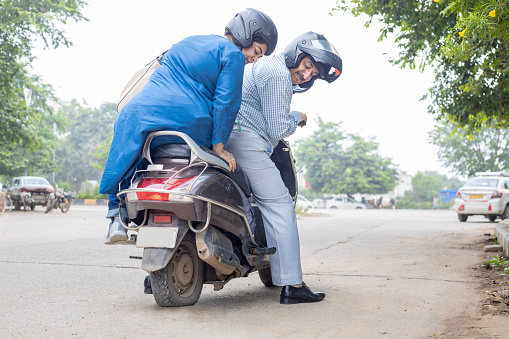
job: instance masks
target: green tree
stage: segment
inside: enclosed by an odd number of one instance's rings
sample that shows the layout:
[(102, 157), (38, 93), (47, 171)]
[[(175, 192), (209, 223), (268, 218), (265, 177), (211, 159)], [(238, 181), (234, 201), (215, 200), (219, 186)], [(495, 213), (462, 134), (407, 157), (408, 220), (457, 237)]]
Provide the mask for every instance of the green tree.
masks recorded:
[(98, 108), (91, 108), (83, 105), (74, 100), (59, 109), (59, 112), (65, 117), (68, 122), (65, 133), (61, 138), (59, 144), (56, 149), (56, 162), (59, 167), (55, 178), (59, 181), (73, 182), (77, 184), (89, 180), (100, 180), (101, 172), (104, 167), (100, 167), (95, 166), (98, 161), (94, 156), (99, 148), (109, 140), (112, 134), (113, 128), (113, 123), (117, 115), (115, 103), (104, 103)]
[(438, 156), (440, 160), (446, 167), (450, 167), (458, 174), (469, 177), (474, 175), (476, 172), (509, 170), (509, 130), (505, 129), (498, 129), (491, 127), (484, 127), (475, 132), (447, 123), (443, 123), (437, 126), (429, 133), (431, 143), (439, 147)]
[(390, 159), (381, 157), (378, 151), (378, 144), (371, 140), (366, 140), (356, 135), (345, 133), (340, 129), (341, 125), (331, 122), (325, 122), (318, 118), (319, 128), (309, 137), (297, 141), (296, 155), (299, 167), (305, 170), (305, 175), (313, 192), (332, 193), (343, 193), (350, 194), (361, 193), (382, 194), (387, 192), (395, 186), (398, 172)]
[[(42, 84), (39, 78), (29, 74), (30, 64), (35, 57), (32, 53), (34, 41), (40, 39), (47, 48), (55, 48), (61, 45), (70, 46), (71, 42), (65, 37), (62, 24), (66, 24), (70, 20), (79, 20), (84, 19), (79, 11), (86, 3), (78, 0), (64, 0), (60, 1), (42, 0), (1, 0), (0, 5), (0, 144), (2, 148), (0, 152), (0, 173), (14, 175), (31, 167), (36, 171), (42, 171), (51, 170), (47, 148), (54, 142), (53, 133), (54, 123), (60, 128), (61, 122), (48, 105), (48, 100), (55, 100), (50, 86)], [(25, 91), (32, 91), (31, 101), (25, 98)]]
[(93, 158), (97, 161), (93, 164), (93, 167), (97, 170), (102, 172), (104, 170), (107, 159), (113, 138), (113, 131), (112, 129), (110, 137), (105, 140), (96, 148), (92, 154)]
[(475, 129), (487, 124), (494, 124), (500, 127), (509, 127), (509, 81), (509, 48), (508, 44), (509, 20), (509, 0), (436, 0), (432, 1), (366, 0), (353, 0), (348, 4), (343, 0), (332, 10), (341, 10), (355, 15), (368, 14), (367, 27), (375, 17), (382, 24), (380, 40), (386, 38), (389, 33), (395, 33), (395, 39), (400, 50), (398, 58), (390, 61), (401, 67), (415, 67), (418, 62), (421, 69), (431, 65), (435, 68), (435, 82), (429, 93), (432, 102), (428, 109), (430, 113), (435, 114), (461, 126), (469, 126)]
[(438, 196), (440, 191), (446, 187), (448, 181), (447, 176), (440, 174), (434, 171), (430, 171), (422, 172), (418, 171), (412, 179), (413, 191), (414, 200), (418, 202), (432, 202), (434, 196)]
[(331, 185), (330, 178), (339, 176), (339, 169), (337, 165), (343, 152), (342, 143), (346, 138), (340, 128), (341, 125), (330, 122), (326, 123), (320, 117), (318, 118), (319, 128), (310, 137), (303, 139), (297, 141), (297, 147), (295, 153), (298, 160), (297, 164), (301, 170), (305, 168), (306, 177), (313, 191), (318, 192), (324, 192), (329, 190)]
[[(11, 140), (11, 142), (5, 141), (0, 148), (0, 173), (6, 176), (12, 176), (28, 174), (31, 175), (44, 175), (54, 170), (54, 165), (52, 161), (52, 150), (56, 144), (57, 140), (54, 134), (54, 130), (60, 130), (63, 126), (64, 120), (61, 115), (54, 113), (52, 108), (48, 104), (48, 98), (52, 96), (49, 86), (41, 85), (32, 87), (31, 105), (26, 111), (31, 113), (23, 118), (24, 124), (23, 125), (24, 131), (19, 131), (11, 133), (11, 136), (19, 132), (23, 134), (28, 133), (35, 138), (30, 141), (18, 139), (18, 143)], [(6, 118), (17, 120), (14, 113)], [(10, 138), (6, 135), (11, 131), (6, 131), (3, 137)], [(14, 128), (11, 124), (10, 128)]]

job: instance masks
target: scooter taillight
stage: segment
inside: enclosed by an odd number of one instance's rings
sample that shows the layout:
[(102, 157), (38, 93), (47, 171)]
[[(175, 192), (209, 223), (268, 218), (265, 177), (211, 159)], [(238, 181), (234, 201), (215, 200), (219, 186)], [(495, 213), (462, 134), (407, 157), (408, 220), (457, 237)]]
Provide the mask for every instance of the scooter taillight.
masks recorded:
[[(145, 178), (141, 179), (136, 188), (144, 188), (162, 190), (172, 190), (178, 187), (194, 178), (195, 177), (188, 177), (190, 178), (179, 179), (159, 178)], [(168, 201), (169, 195), (168, 193), (154, 192), (136, 192), (137, 196), (139, 200), (147, 200), (164, 201)]]

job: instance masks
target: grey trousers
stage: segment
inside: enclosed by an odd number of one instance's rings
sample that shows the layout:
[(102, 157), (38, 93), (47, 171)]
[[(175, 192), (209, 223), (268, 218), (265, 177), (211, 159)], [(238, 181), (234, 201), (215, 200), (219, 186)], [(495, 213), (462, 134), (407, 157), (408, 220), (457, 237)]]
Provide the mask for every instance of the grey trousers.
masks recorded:
[(243, 126), (241, 133), (236, 125), (229, 139), (226, 149), (233, 154), (238, 165), (242, 168), (249, 180), (253, 194), (262, 214), (268, 247), (276, 247), (276, 253), (270, 257), (273, 284), (278, 286), (302, 284), (302, 272), (300, 258), (300, 247), (296, 216), (293, 201), (282, 179), (279, 171), (270, 158), (271, 146), (257, 132)]

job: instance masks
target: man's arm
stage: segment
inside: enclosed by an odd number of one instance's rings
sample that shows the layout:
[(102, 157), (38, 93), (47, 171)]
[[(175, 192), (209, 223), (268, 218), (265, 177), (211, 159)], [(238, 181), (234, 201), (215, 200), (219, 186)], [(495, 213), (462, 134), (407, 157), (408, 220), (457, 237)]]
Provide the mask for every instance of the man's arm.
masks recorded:
[(262, 84), (258, 86), (258, 91), (260, 96), (262, 112), (267, 123), (267, 133), (269, 137), (274, 140), (280, 140), (291, 135), (296, 131), (297, 124), (304, 119), (299, 112), (294, 111), (290, 111), (291, 100), (293, 93), (291, 82), (291, 78), (284, 76), (276, 76), (270, 78)]

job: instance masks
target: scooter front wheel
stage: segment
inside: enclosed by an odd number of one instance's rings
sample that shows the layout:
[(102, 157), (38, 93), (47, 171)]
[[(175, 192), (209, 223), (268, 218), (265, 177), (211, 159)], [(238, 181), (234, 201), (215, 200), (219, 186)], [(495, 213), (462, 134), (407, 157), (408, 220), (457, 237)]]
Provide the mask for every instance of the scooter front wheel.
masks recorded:
[(188, 233), (180, 243), (166, 267), (160, 270), (150, 273), (150, 277), (153, 294), (155, 300), (158, 305), (164, 307), (174, 307), (194, 305), (198, 300), (201, 294), (204, 280), (204, 269), (203, 262), (199, 259), (196, 248), (196, 244), (194, 234)]
[(274, 287), (275, 285), (273, 283), (272, 279), (271, 270), (270, 266), (267, 268), (261, 269), (258, 271), (261, 282), (267, 287)]

